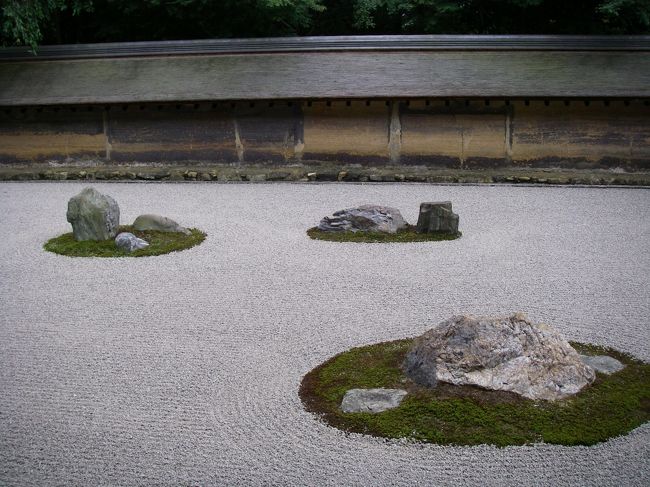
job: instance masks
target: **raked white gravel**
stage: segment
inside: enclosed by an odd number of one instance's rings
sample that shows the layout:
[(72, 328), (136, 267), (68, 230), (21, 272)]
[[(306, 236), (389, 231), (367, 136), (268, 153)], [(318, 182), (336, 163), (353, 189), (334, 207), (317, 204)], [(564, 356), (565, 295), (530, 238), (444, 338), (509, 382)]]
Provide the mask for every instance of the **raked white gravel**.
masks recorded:
[[(571, 339), (611, 346), (650, 361), (650, 191), (646, 189), (550, 187), (312, 184), (92, 184), (118, 201), (124, 223), (143, 213), (158, 213), (208, 232), (207, 240), (196, 248), (164, 256), (135, 259), (67, 258), (42, 251), (44, 241), (70, 229), (65, 219), (67, 200), (87, 185), (80, 183), (2, 183), (0, 193), (0, 486), (188, 485), (344, 485), (645, 486), (650, 484), (650, 424), (594, 447), (566, 447), (540, 444), (522, 447), (446, 447), (391, 441), (337, 431), (303, 410), (297, 393), (302, 376), (324, 360), (351, 347), (417, 335), (454, 313), (503, 314), (523, 310), (532, 320), (550, 323)], [(415, 224), (420, 201), (452, 200), (464, 236), (457, 241), (407, 244), (343, 244), (309, 240), (304, 231), (335, 210), (369, 202), (398, 207), (406, 219)]]

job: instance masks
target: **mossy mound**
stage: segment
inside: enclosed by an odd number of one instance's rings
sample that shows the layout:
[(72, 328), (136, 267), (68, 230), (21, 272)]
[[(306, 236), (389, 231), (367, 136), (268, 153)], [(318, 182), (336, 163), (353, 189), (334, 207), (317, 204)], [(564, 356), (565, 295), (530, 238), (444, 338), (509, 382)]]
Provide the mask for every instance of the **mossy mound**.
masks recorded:
[[(598, 373), (595, 382), (571, 398), (555, 402), (533, 401), (513, 393), (487, 390), (471, 386), (457, 386), (441, 383), (433, 390), (419, 386), (405, 376), (400, 367), (405, 355), (413, 340), (408, 339), (355, 348), (334, 357), (308, 373), (302, 380), (300, 396), (307, 410), (319, 415), (329, 424), (342, 430), (390, 438), (402, 438), (445, 445), (468, 445), (491, 444), (499, 446), (518, 445), (541, 442), (565, 445), (592, 445), (626, 433), (650, 420), (650, 366), (628, 355), (607, 348), (577, 343), (571, 343), (582, 355), (610, 355), (626, 365), (624, 369), (609, 376)], [(397, 408), (379, 413), (344, 413), (338, 408), (346, 391), (355, 388), (397, 388), (407, 390), (409, 394)]]
[(119, 232), (129, 232), (145, 240), (150, 244), (147, 248), (134, 251), (130, 253), (117, 248), (113, 239), (102, 241), (76, 241), (71, 232), (51, 239), (44, 244), (44, 249), (57, 254), (75, 257), (140, 257), (161, 255), (190, 248), (200, 244), (206, 238), (206, 234), (198, 229), (192, 228), (189, 235), (176, 232), (144, 231), (134, 230), (132, 226), (119, 226)]
[(454, 240), (460, 237), (462, 233), (453, 234), (445, 233), (416, 233), (416, 227), (408, 224), (407, 228), (396, 233), (392, 234), (380, 232), (351, 232), (347, 231), (337, 232), (327, 232), (319, 230), (317, 227), (310, 228), (307, 233), (312, 239), (339, 242), (378, 243), (397, 243), (420, 242), (433, 241)]

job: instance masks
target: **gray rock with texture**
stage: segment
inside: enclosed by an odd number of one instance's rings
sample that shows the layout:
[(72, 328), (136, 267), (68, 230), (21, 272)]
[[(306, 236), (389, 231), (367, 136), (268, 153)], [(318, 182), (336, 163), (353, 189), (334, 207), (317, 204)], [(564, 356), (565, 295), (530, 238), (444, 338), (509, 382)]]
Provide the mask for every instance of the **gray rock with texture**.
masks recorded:
[(191, 233), (188, 229), (180, 225), (176, 222), (166, 217), (154, 214), (145, 214), (137, 217), (133, 224), (134, 229), (140, 231), (151, 230), (165, 232), (179, 232), (188, 235)]
[(342, 231), (359, 232), (371, 232), (394, 233), (407, 227), (407, 224), (398, 209), (379, 205), (363, 205), (356, 208), (346, 209), (335, 212), (332, 217), (327, 217), (323, 218), (318, 226), (318, 230), (329, 232), (338, 232)]
[(101, 241), (111, 239), (115, 237), (119, 226), (119, 207), (116, 201), (112, 197), (103, 194), (93, 188), (88, 187), (69, 200), (67, 212), (67, 221), (72, 224), (74, 238), (78, 241)]
[(399, 389), (392, 389), (378, 388), (376, 389), (352, 389), (347, 391), (340, 406), (342, 411), (346, 413), (357, 412), (365, 412), (376, 413), (398, 407), (403, 399), (407, 395), (406, 391)]
[(445, 202), (427, 202), (421, 203), (416, 229), (417, 233), (445, 233), (454, 234), (458, 233), (459, 220), (459, 216), (452, 211), (452, 204), (449, 200)]
[(595, 379), (594, 369), (583, 363), (578, 354), (558, 332), (549, 326), (530, 322), (522, 312), (508, 317), (487, 317), (455, 316), (443, 322), (416, 339), (407, 354), (403, 366), (407, 375), (417, 383), (432, 387), (439, 381), (460, 385), (473, 385), (493, 390), (511, 391), (531, 399), (558, 400), (576, 393)]
[(612, 357), (604, 355), (594, 356), (580, 355), (580, 359), (587, 365), (599, 372), (610, 375), (623, 369), (625, 365)]
[(136, 250), (145, 248), (149, 246), (149, 243), (131, 233), (127, 232), (122, 232), (116, 236), (115, 241), (116, 245), (119, 249), (124, 250), (128, 252), (132, 252)]

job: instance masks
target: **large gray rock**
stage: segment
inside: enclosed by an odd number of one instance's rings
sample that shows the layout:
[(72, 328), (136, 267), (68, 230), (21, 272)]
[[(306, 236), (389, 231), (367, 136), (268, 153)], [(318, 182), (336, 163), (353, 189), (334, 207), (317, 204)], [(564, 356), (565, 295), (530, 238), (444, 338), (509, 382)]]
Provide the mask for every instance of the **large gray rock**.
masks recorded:
[(511, 391), (531, 399), (557, 400), (575, 394), (595, 379), (594, 369), (583, 363), (578, 354), (558, 332), (549, 326), (530, 322), (522, 312), (508, 317), (487, 317), (455, 316), (443, 322), (416, 339), (407, 354), (403, 366), (406, 374), (417, 383), (432, 387), (439, 381), (460, 385), (473, 385), (493, 390)]
[(407, 395), (406, 391), (399, 389), (392, 389), (378, 388), (376, 389), (352, 389), (347, 391), (340, 406), (342, 411), (346, 413), (357, 412), (365, 412), (376, 413), (398, 407), (403, 399)]
[(191, 233), (188, 229), (180, 225), (176, 222), (166, 217), (154, 214), (145, 214), (137, 217), (133, 224), (134, 229), (140, 231), (151, 230), (165, 232), (179, 232), (188, 235)]
[(128, 232), (122, 232), (116, 236), (115, 240), (116, 246), (120, 249), (125, 251), (130, 252), (148, 247), (149, 243), (144, 240), (139, 238), (133, 234)]
[(449, 200), (445, 202), (427, 202), (421, 203), (416, 229), (417, 233), (441, 233), (458, 234), (459, 216), (452, 211), (452, 204)]
[(612, 357), (604, 355), (594, 356), (580, 355), (580, 357), (583, 362), (597, 371), (605, 374), (610, 375), (623, 369), (625, 365)]
[(407, 224), (398, 209), (379, 205), (363, 205), (356, 208), (346, 209), (335, 212), (332, 217), (324, 217), (321, 221), (318, 227), (321, 231), (332, 232), (348, 231), (353, 232), (372, 232), (395, 233), (400, 230), (406, 228)]
[(119, 226), (119, 207), (116, 201), (112, 197), (103, 194), (91, 187), (87, 187), (79, 194), (70, 199), (68, 203), (67, 216), (67, 221), (72, 224), (74, 238), (78, 241), (101, 241), (111, 239), (115, 237)]

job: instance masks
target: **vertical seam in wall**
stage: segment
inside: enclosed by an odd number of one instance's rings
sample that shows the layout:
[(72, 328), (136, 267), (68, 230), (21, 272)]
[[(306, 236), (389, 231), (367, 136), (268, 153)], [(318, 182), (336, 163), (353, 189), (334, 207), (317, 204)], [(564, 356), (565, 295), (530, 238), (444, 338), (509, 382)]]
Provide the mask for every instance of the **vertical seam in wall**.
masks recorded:
[(103, 125), (103, 131), (105, 138), (105, 156), (106, 160), (110, 161), (111, 157), (111, 153), (112, 147), (110, 139), (110, 127), (108, 113), (107, 111), (103, 111), (102, 117)]
[(294, 109), (294, 139), (293, 156), (296, 161), (301, 161), (303, 156), (304, 150), (304, 118), (303, 103), (297, 103)]
[(461, 143), (461, 149), (459, 161), (461, 170), (463, 168), (465, 160), (464, 152), (465, 146), (465, 133), (464, 128), (462, 124), (462, 117), (461, 119), (460, 129)]
[(506, 160), (510, 164), (512, 161), (512, 131), (513, 107), (507, 107), (505, 121), (505, 141), (504, 139)]
[(394, 99), (391, 103), (391, 110), (389, 114), (389, 136), (388, 145), (389, 159), (391, 163), (399, 163), (401, 152), (401, 143), (402, 133), (400, 115), (400, 109), (399, 102)]
[(240, 135), (238, 122), (236, 116), (233, 116), (234, 131), (235, 137), (235, 142), (238, 160), (240, 164), (244, 161), (244, 147), (241, 140)]

